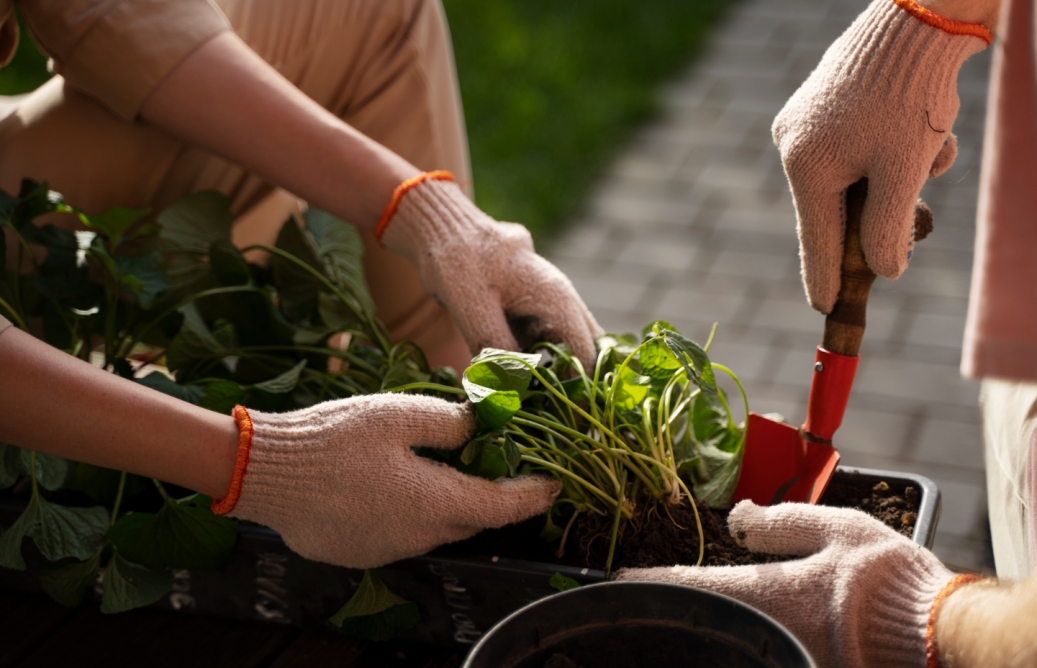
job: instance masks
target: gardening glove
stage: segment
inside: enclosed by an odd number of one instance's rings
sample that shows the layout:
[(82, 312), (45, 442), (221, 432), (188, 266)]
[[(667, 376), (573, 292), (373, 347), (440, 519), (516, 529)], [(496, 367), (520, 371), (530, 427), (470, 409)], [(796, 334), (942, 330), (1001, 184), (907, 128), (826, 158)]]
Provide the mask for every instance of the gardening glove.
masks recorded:
[(484, 529), (498, 527), (546, 512), (562, 485), (550, 477), (530, 476), (492, 481), (469, 476), (447, 466), (416, 455), (411, 449), (417, 446), (450, 449), (464, 445), (476, 429), (472, 405), (453, 403), (427, 396), (380, 394), (322, 403), (299, 411), (277, 414), (234, 408), (241, 435), (236, 467), (227, 498), (213, 503), (213, 512), (256, 522), (277, 530), (291, 549), (309, 559), (352, 568), (370, 568), (427, 552), (438, 545), (467, 538)]
[(876, 274), (895, 280), (906, 268), (914, 247), (914, 207), (927, 177), (940, 175), (950, 167), (956, 155), (956, 140), (951, 130), (960, 106), (956, 85), (958, 70), (968, 57), (984, 49), (993, 40), (990, 31), (981, 25), (947, 20), (919, 6), (912, 0), (875, 0), (828, 49), (816, 69), (788, 101), (773, 123), (773, 138), (780, 152), (797, 211), (803, 278), (810, 305), (823, 313), (830, 313), (838, 296), (845, 220), (845, 189), (864, 176), (870, 180), (861, 221), (861, 241), (866, 262)]
[(955, 577), (932, 553), (860, 511), (795, 503), (763, 507), (746, 500), (737, 504), (728, 517), (729, 531), (739, 544), (755, 552), (798, 556), (802, 559), (759, 565), (710, 567), (682, 566), (620, 570), (615, 579), (664, 582), (693, 586), (730, 596), (773, 616), (805, 644), (819, 666), (855, 668), (891, 668), (926, 665), (927, 630), (936, 596), (949, 592)]
[(452, 315), (474, 356), (485, 347), (519, 351), (541, 340), (569, 344), (586, 369), (593, 369), (596, 338), (604, 334), (568, 279), (560, 270), (534, 252), (531, 235), (519, 224), (497, 222), (478, 209), (463, 193), (447, 172), (426, 173), (399, 186), (375, 233), (387, 247), (414, 262), (426, 288)]

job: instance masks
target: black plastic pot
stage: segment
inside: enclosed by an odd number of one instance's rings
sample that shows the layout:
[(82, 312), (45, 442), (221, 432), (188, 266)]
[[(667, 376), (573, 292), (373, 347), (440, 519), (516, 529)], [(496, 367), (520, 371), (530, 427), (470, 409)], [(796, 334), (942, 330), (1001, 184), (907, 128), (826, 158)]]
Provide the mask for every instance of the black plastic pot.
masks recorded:
[(600, 666), (619, 668), (650, 666), (654, 668), (684, 668), (688, 666), (743, 666), (747, 668), (813, 668), (815, 664), (799, 641), (775, 620), (755, 609), (731, 598), (699, 589), (667, 584), (632, 582), (611, 582), (575, 589), (536, 601), (509, 615), (486, 634), (472, 650), (462, 668), (541, 668), (557, 666), (588, 668)]
[[(174, 591), (156, 606), (179, 611), (318, 628), (347, 601), (360, 582), (363, 572), (309, 561), (291, 552), (276, 532), (259, 526), (240, 524), (238, 545), (224, 570), (174, 571)], [(404, 639), (445, 646), (472, 646), (495, 624), (525, 605), (558, 592), (547, 584), (553, 574), (560, 573), (586, 585), (604, 582), (603, 571), (496, 556), (431, 554), (395, 563), (378, 570), (378, 575), (393, 592), (418, 605), (422, 622), (400, 636)], [(922, 476), (888, 471), (838, 468), (833, 481), (876, 483), (883, 480), (898, 494), (911, 485), (921, 492), (921, 504), (912, 540), (931, 548), (939, 515), (940, 494), (934, 482)], [(0, 587), (25, 590), (41, 590), (32, 564), (29, 571), (21, 572), (0, 568)], [(0, 503), (0, 526), (9, 526), (25, 507), (22, 501)]]

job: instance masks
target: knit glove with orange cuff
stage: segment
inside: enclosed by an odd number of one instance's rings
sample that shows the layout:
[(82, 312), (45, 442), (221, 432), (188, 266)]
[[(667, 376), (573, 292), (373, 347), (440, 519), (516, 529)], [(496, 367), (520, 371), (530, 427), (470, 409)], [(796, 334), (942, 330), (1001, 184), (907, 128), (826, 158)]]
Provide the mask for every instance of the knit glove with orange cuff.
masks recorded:
[(496, 222), (475, 206), (463, 193), (447, 171), (424, 173), (398, 187), (374, 234), (387, 248), (406, 257), (417, 267), (425, 287), (450, 312), (474, 355), (486, 347), (519, 350), (539, 341), (567, 342), (586, 368), (592, 369), (595, 358), (594, 340), (604, 334), (567, 277), (546, 260), (535, 253), (529, 232), (520, 224)]
[(485, 528), (498, 527), (546, 512), (561, 488), (559, 481), (538, 475), (493, 481), (473, 477), (415, 454), (412, 447), (456, 448), (465, 444), (476, 428), (471, 404), (458, 404), (424, 396), (382, 394), (328, 402), (290, 413), (270, 414), (235, 407), (241, 437), (236, 467), (227, 498), (213, 503), (213, 512), (253, 521), (277, 530), (291, 549), (309, 559), (356, 568), (374, 567), (427, 552), (438, 545), (466, 538)]
[(953, 575), (932, 553), (859, 511), (803, 504), (782, 504), (763, 508), (745, 500), (732, 509), (727, 525), (737, 542), (752, 551), (804, 557), (797, 560), (754, 566), (696, 567), (682, 566), (619, 570), (618, 580), (656, 581), (688, 585), (724, 594), (749, 604), (774, 617), (804, 643), (820, 667), (886, 668), (938, 666), (932, 628), (940, 602), (956, 588), (978, 579), (978, 575)]
[(869, 179), (868, 197), (862, 213), (861, 238), (865, 259), (876, 274), (895, 280), (906, 268), (912, 252), (915, 204), (926, 179), (948, 170), (956, 155), (956, 141), (951, 129), (960, 108), (955, 79), (963, 62), (992, 42), (991, 31), (980, 25), (947, 20), (909, 0), (875, 0), (828, 49), (817, 67), (777, 116), (772, 129), (792, 191), (798, 218), (803, 277), (809, 301), (816, 310), (829, 314), (839, 293), (843, 237), (845, 189), (864, 176)]

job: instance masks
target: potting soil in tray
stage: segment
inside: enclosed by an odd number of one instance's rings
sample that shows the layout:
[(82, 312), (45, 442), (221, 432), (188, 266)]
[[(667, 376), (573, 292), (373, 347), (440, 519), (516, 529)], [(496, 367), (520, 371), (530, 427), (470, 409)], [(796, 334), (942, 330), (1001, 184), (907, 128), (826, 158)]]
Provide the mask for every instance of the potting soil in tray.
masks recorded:
[[(480, 554), (599, 569), (604, 567), (607, 557), (612, 517), (585, 516), (577, 519), (566, 542), (565, 553), (559, 558), (556, 554), (558, 541), (549, 543), (539, 535), (545, 523), (542, 516), (511, 527), (483, 532), (469, 540), (443, 548), (442, 553)], [(657, 507), (639, 521), (626, 522), (617, 547), (612, 568), (668, 566), (678, 564), (693, 564), (697, 561), (699, 544), (694, 514), (686, 501), (678, 507)], [(822, 505), (856, 508), (875, 517), (906, 537), (911, 537), (920, 504), (920, 491), (910, 486), (899, 492), (883, 482), (874, 485), (862, 482), (839, 481), (832, 483), (821, 500)], [(768, 563), (793, 558), (788, 556), (753, 553), (739, 546), (730, 535), (727, 528), (728, 511), (711, 509), (700, 504), (699, 509), (706, 545), (703, 565), (736, 565)]]

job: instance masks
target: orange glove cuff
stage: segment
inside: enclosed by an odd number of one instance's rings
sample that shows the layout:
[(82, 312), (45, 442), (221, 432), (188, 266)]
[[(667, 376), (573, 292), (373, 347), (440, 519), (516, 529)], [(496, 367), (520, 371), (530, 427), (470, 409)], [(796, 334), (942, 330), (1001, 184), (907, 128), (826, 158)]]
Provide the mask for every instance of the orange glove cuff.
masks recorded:
[(430, 172), (425, 172), (404, 181), (394, 190), (391, 200), (384, 210), (374, 230), (374, 237), (380, 243), (383, 236), (397, 210), (402, 199), (411, 189), (428, 180), (436, 180), (455, 181), (455, 176), (450, 172), (443, 169)]
[(232, 511), (240, 498), (243, 481), (248, 466), (253, 440), (254, 430), (252, 420), (244, 406), (236, 405), (232, 413), (236, 420), (239, 428), (239, 444), (235, 466), (227, 495), (222, 499), (213, 501), (211, 509), (215, 515), (224, 515)]
[(938, 652), (936, 647), (935, 624), (939, 611), (946, 598), (963, 586), (982, 580), (983, 576), (976, 574), (957, 574), (947, 583), (934, 600), (929, 617), (926, 632), (926, 668), (940, 668)]
[(913, 0), (894, 0), (895, 4), (919, 20), (926, 24), (953, 35), (975, 36), (985, 41), (989, 45), (993, 42), (993, 36), (990, 30), (983, 25), (957, 21), (945, 18), (921, 6)]

